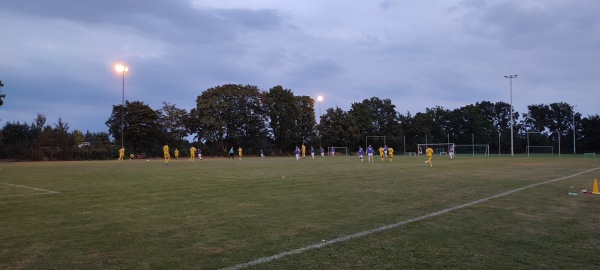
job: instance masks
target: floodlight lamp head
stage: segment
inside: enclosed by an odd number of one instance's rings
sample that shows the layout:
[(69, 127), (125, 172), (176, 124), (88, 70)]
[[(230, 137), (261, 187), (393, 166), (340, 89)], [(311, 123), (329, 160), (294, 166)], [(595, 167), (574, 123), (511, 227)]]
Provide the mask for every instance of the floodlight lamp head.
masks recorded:
[(115, 68), (115, 70), (120, 73), (125, 72), (129, 71), (128, 70), (128, 67), (124, 66), (119, 64), (120, 65), (116, 65)]
[(318, 96), (317, 99), (320, 103), (323, 99), (323, 96)]

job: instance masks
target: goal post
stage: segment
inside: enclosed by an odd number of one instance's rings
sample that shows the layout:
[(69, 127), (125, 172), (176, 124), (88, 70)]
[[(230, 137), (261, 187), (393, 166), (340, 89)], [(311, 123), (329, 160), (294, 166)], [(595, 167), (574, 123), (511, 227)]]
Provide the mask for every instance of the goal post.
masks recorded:
[[(428, 143), (426, 144), (418, 144), (416, 153), (419, 153), (419, 155), (426, 153), (426, 149), (427, 147), (431, 147), (434, 151), (434, 155), (446, 156), (450, 155), (451, 148), (455, 148), (455, 144), (453, 143)], [(456, 152), (453, 153), (456, 154)]]
[(333, 153), (332, 150), (335, 150), (335, 155), (338, 156), (349, 156), (349, 151), (348, 147), (341, 147), (333, 146), (327, 148), (327, 153), (330, 157)]
[(556, 133), (558, 137), (558, 145), (559, 143), (558, 153), (560, 158), (560, 136), (558, 131), (554, 131), (546, 132), (535, 132), (529, 131), (527, 134), (526, 156), (529, 157), (533, 154), (540, 154), (553, 155), (555, 154), (554, 149), (555, 142), (552, 139), (553, 134)]

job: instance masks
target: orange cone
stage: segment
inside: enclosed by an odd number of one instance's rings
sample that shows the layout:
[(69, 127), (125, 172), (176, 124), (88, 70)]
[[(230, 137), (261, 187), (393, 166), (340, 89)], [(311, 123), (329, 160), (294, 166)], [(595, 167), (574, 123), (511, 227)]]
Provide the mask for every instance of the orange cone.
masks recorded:
[(597, 179), (594, 179), (593, 189), (592, 194), (600, 195), (600, 193), (598, 189), (598, 183)]

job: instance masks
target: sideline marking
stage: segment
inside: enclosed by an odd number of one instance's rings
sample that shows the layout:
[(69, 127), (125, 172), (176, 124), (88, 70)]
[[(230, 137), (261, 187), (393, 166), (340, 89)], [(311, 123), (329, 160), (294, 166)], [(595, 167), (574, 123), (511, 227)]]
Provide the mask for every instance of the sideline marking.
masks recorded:
[(505, 196), (517, 192), (537, 186), (570, 178), (587, 173), (600, 169), (600, 167), (592, 169), (559, 178), (533, 184), (494, 195), (467, 203), (427, 214), (419, 217), (413, 218), (396, 223), (364, 231), (330, 240), (300, 248), (279, 253), (271, 256), (259, 258), (249, 262), (235, 265), (225, 268), (221, 268), (221, 270), (236, 270), (248, 267), (266, 263), (283, 258), (284, 257), (298, 254), (315, 249), (317, 249), (337, 243), (363, 237), (372, 234), (392, 229), (400, 226), (419, 221), (434, 217), (456, 210), (482, 203), (489, 200)]
[(20, 185), (12, 184), (1, 182), (0, 183), (1, 184), (28, 189), (36, 190), (39, 191), (43, 191), (43, 193), (38, 193), (24, 194), (6, 195), (0, 196), (1, 197), (9, 197), (26, 196), (39, 195), (50, 194), (54, 194), (61, 193), (59, 192), (48, 190), (37, 188)]

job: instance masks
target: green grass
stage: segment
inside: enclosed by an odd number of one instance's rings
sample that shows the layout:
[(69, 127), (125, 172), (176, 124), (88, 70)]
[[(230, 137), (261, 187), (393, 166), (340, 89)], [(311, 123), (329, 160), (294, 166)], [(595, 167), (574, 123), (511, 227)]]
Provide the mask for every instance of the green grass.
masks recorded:
[[(345, 157), (308, 159), (297, 162), (294, 158), (245, 158), (241, 161), (218, 158), (199, 161), (172, 160), (168, 167), (160, 160), (49, 162), (0, 163), (0, 269), (219, 269), (249, 262), (257, 259), (411, 219), (529, 185), (576, 174), (600, 167), (599, 160), (564, 155), (558, 157), (446, 158), (434, 157), (434, 168), (425, 165), (422, 157), (396, 157), (393, 163), (360, 163), (356, 157)], [(357, 269), (448, 268), (525, 269), (538, 268), (587, 269), (600, 267), (600, 195), (567, 196), (584, 188), (591, 191), (594, 178), (600, 179), (600, 169), (534, 187), (426, 219), (253, 266), (249, 269)], [(59, 192), (52, 194), (26, 187)]]

